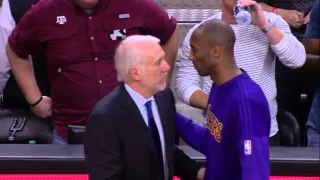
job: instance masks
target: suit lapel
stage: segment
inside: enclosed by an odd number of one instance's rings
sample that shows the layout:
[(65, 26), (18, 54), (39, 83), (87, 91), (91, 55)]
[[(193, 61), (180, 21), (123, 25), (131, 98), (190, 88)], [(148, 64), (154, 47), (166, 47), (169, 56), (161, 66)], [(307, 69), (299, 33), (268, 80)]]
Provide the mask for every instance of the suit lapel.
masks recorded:
[(148, 128), (138, 108), (133, 100), (129, 94), (126, 90), (123, 83), (120, 86), (121, 94), (123, 94), (123, 98), (122, 105), (124, 112), (125, 113), (127, 113), (126, 117), (128, 117), (127, 122), (128, 122), (128, 126), (133, 128), (137, 135), (151, 152), (152, 153), (154, 158), (158, 163), (160, 166), (160, 163), (157, 157), (156, 149), (152, 138)]
[(166, 153), (166, 160), (170, 170), (171, 168), (170, 161), (172, 154), (170, 154), (172, 151), (172, 146), (174, 142), (172, 142), (172, 136), (170, 124), (172, 124), (168, 121), (170, 121), (168, 111), (167, 112), (168, 102), (165, 100), (169, 99), (167, 97), (163, 97), (164, 95), (165, 94), (161, 92), (157, 94), (156, 93), (155, 97), (161, 122), (164, 136), (165, 149)]

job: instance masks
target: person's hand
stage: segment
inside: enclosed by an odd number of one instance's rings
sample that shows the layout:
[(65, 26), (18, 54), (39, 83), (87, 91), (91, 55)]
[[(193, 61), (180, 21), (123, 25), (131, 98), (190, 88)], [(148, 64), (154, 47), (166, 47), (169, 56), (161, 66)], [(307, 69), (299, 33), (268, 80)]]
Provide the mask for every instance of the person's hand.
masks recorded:
[(311, 11), (310, 11), (307, 16), (303, 18), (303, 24), (306, 25), (310, 22), (310, 17)]
[(300, 28), (303, 24), (304, 20), (304, 13), (294, 10), (290, 10), (279, 9), (277, 10), (277, 14), (278, 14), (288, 23), (290, 27), (296, 28)]
[(33, 107), (31, 107), (32, 112), (39, 117), (44, 118), (50, 117), (52, 114), (52, 102), (51, 98), (46, 96), (42, 96), (43, 99), (35, 106)]
[(203, 180), (204, 178), (205, 172), (205, 168), (204, 167), (202, 168), (198, 171), (197, 178), (197, 180)]
[(251, 24), (258, 26), (259, 28), (263, 28), (268, 24), (268, 20), (265, 18), (264, 13), (260, 4), (255, 1), (251, 0), (241, 0), (239, 6), (241, 8), (245, 8), (243, 7), (248, 6), (250, 8), (251, 20)]

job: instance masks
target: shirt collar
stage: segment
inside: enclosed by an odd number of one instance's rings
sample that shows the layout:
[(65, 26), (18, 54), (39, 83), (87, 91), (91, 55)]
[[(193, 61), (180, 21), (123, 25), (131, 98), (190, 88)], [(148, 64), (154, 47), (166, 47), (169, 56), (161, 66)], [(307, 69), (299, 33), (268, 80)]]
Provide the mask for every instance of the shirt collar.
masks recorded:
[(151, 97), (147, 99), (145, 98), (140, 94), (131, 88), (129, 85), (125, 84), (124, 83), (125, 88), (138, 107), (139, 108), (143, 107), (146, 103), (147, 102), (151, 100), (154, 100), (154, 96)]

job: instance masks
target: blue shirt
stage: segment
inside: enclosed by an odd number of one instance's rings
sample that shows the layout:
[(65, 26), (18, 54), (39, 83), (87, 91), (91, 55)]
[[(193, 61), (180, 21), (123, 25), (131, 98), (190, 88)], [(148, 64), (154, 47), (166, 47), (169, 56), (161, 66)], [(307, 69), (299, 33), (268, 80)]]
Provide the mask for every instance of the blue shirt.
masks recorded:
[[(310, 17), (310, 21), (307, 27), (306, 33), (305, 34), (305, 38), (316, 39), (320, 39), (320, 0), (317, 0), (313, 7), (311, 11)], [(320, 87), (318, 83), (318, 87), (315, 92), (313, 102), (310, 111), (307, 123), (307, 126), (309, 126), (316, 130), (316, 131), (320, 133)]]
[(305, 38), (316, 39), (320, 39), (320, 0), (317, 0), (314, 5), (311, 11), (310, 17), (310, 21), (308, 25), (304, 36)]
[(186, 118), (179, 114), (177, 114), (176, 128), (179, 135), (183, 139), (192, 147), (202, 153), (206, 156), (206, 165), (205, 180), (269, 180), (269, 146), (270, 116), (268, 103), (264, 94), (259, 86), (251, 80), (246, 73), (242, 74), (219, 86), (213, 84), (210, 92), (207, 113), (207, 123), (206, 127), (200, 126), (196, 124), (191, 120)]
[(163, 130), (161, 122), (160, 117), (158, 110), (157, 105), (153, 96), (151, 98), (147, 99), (145, 98), (140, 94), (135, 91), (129, 86), (126, 84), (125, 83), (125, 88), (131, 97), (134, 101), (138, 108), (147, 126), (148, 126), (148, 122), (147, 109), (145, 105), (147, 102), (151, 100), (152, 101), (151, 106), (152, 104), (152, 111), (155, 122), (158, 129), (159, 134), (161, 143), (162, 153), (165, 173), (166, 175), (167, 168), (166, 170), (167, 166), (165, 147), (165, 144)]

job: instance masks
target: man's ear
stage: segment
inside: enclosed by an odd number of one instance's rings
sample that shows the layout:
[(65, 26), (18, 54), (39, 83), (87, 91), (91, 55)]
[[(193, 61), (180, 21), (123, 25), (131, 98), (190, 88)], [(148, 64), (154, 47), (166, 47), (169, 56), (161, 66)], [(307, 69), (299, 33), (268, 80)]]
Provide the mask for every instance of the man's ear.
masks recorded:
[(221, 50), (219, 46), (215, 45), (213, 45), (211, 49), (211, 54), (214, 59), (219, 59), (220, 58)]
[(140, 80), (141, 78), (141, 74), (142, 74), (140, 70), (137, 68), (130, 68), (129, 71), (129, 76), (134, 80)]

